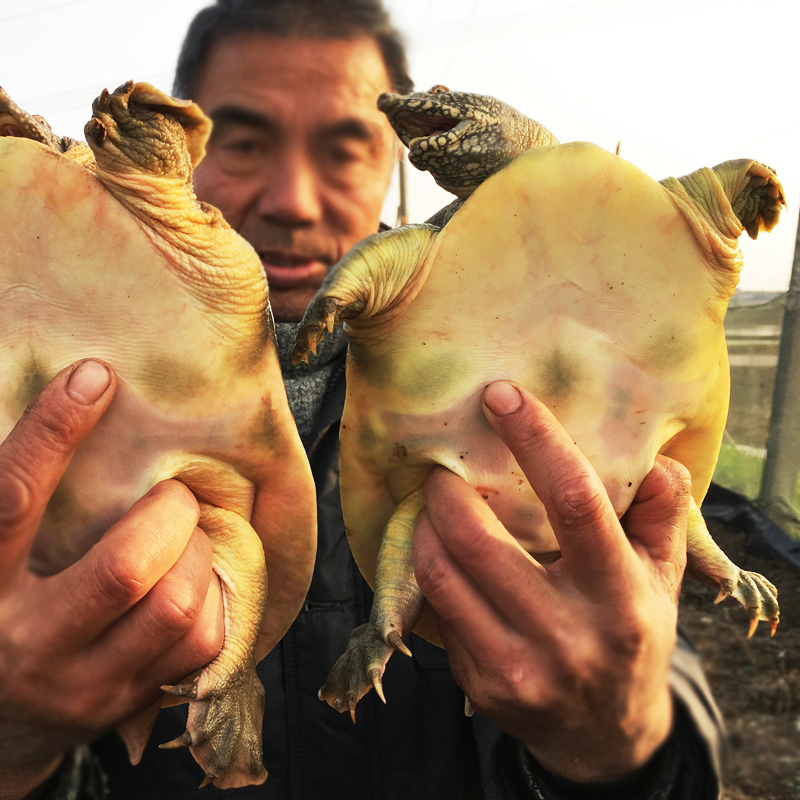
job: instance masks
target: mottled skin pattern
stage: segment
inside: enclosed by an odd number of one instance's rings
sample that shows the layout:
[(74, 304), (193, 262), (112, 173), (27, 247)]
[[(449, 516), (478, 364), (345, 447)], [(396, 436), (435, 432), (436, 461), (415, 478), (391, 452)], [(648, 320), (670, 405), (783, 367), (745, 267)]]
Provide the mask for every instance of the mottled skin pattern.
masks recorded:
[(406, 95), (383, 93), (378, 100), (378, 106), (385, 114), (401, 140), (409, 148), (409, 161), (421, 171), (429, 171), (441, 187), (457, 196), (458, 200), (447, 207), (447, 215), (432, 217), (429, 222), (442, 225), (471, 193), (488, 177), (511, 162), (514, 158), (532, 147), (558, 144), (557, 138), (541, 124), (527, 117), (507, 104), (493, 97), (463, 92), (453, 92), (438, 84), (427, 92), (417, 92)]
[(347, 397), (341, 433), (341, 483), (344, 518), (355, 559), (376, 593), (370, 623), (356, 631), (320, 694), (334, 709), (353, 712), (359, 699), (373, 687), (382, 695), (381, 679), (387, 660), (411, 629), (438, 643), (436, 621), (414, 581), (410, 553), (414, 519), (424, 503), (420, 486), (434, 464), (443, 465), (476, 487), (504, 525), (532, 555), (545, 562), (558, 557), (558, 546), (542, 505), (506, 448), (497, 439), (480, 411), (481, 391), (489, 382), (505, 378), (528, 388), (548, 405), (595, 467), (619, 516), (625, 513), (658, 452), (684, 463), (692, 475), (693, 504), (688, 535), (689, 573), (719, 587), (720, 599), (732, 595), (748, 609), (752, 632), (760, 618), (778, 624), (776, 589), (760, 575), (740, 571), (711, 540), (698, 509), (711, 479), (727, 414), (729, 379), (723, 320), (741, 268), (738, 235), (771, 229), (777, 222), (784, 195), (774, 172), (752, 160), (732, 161), (658, 184), (628, 163), (592, 144), (575, 143), (532, 148), (480, 185), (442, 230), (429, 224), (404, 227), (365, 239), (333, 269), (301, 325), (294, 357), (304, 359), (327, 329), (343, 321), (350, 338)]
[(83, 142), (67, 137), (59, 137), (53, 133), (49, 125), (43, 117), (29, 114), (21, 109), (11, 98), (4, 89), (0, 86), (0, 136), (10, 136), (29, 139), (37, 141), (79, 163), (91, 171), (95, 170), (94, 156), (90, 148)]
[[(261, 749), (264, 694), (254, 666), (277, 643), (299, 611), (310, 581), (316, 542), (313, 480), (286, 399), (277, 358), (265, 276), (256, 251), (228, 226), (217, 209), (196, 201), (191, 184), (192, 170), (203, 154), (211, 123), (194, 103), (172, 98), (147, 84), (131, 82), (97, 98), (85, 130), (91, 148), (65, 144), (45, 125), (5, 99), (0, 157), (0, 436), (5, 437), (39, 388), (62, 368), (83, 358), (101, 358), (115, 369), (120, 385), (109, 409), (76, 454), (47, 508), (31, 553), (31, 568), (49, 575), (79, 559), (154, 483), (173, 477), (185, 483), (199, 500), (200, 527), (210, 540), (224, 602), (225, 632), (222, 650), (202, 671), (167, 690), (164, 703), (189, 702), (187, 731), (167, 747), (188, 746), (206, 773), (205, 781), (226, 788), (262, 782), (266, 778)], [(120, 730), (135, 764), (142, 753), (157, 713), (156, 706)], [(70, 155), (82, 148), (92, 154), (89, 170)]]

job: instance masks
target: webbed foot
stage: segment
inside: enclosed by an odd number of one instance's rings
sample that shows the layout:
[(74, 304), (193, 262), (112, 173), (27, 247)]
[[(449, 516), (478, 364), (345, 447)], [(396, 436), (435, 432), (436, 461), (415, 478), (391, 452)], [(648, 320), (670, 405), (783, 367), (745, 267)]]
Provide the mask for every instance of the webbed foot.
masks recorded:
[(190, 683), (161, 687), (164, 691), (189, 700), (189, 711), (186, 730), (180, 737), (159, 746), (164, 749), (188, 746), (193, 756), (206, 773), (201, 788), (211, 783), (220, 788), (232, 788), (263, 783), (268, 776), (262, 762), (261, 725), (264, 706), (264, 689), (256, 674), (254, 661), (250, 661), (235, 671), (221, 676), (208, 667)]
[(772, 636), (775, 632), (779, 619), (779, 610), (776, 587), (759, 573), (743, 571), (732, 562), (711, 537), (696, 501), (691, 500), (687, 530), (687, 574), (709, 584), (719, 587), (716, 604), (730, 596), (737, 600), (746, 610), (750, 619), (748, 638), (753, 635), (760, 620), (770, 622)]
[(347, 311), (357, 313), (364, 308), (363, 302), (354, 301), (349, 303), (336, 297), (320, 294), (312, 302), (304, 316), (296, 337), (296, 343), (292, 353), (292, 361), (295, 365), (301, 361), (308, 363), (309, 353), (316, 355), (318, 345), (326, 333), (332, 332), (335, 326), (339, 324), (343, 313)]
[(718, 603), (729, 596), (737, 600), (746, 610), (750, 619), (748, 638), (752, 637), (757, 627), (759, 621), (768, 621), (771, 629), (770, 635), (774, 635), (779, 621), (779, 610), (776, 587), (759, 573), (738, 570), (738, 579), (734, 581), (726, 579), (721, 580), (719, 591), (714, 603)]
[(372, 623), (366, 623), (353, 631), (350, 635), (345, 653), (338, 659), (327, 679), (325, 684), (319, 691), (318, 697), (340, 713), (348, 710), (354, 722), (357, 702), (373, 688), (384, 703), (386, 702), (383, 690), (382, 679), (388, 660), (395, 650), (399, 650), (410, 657), (411, 652), (403, 642), (397, 629), (388, 628), (385, 634), (381, 634)]

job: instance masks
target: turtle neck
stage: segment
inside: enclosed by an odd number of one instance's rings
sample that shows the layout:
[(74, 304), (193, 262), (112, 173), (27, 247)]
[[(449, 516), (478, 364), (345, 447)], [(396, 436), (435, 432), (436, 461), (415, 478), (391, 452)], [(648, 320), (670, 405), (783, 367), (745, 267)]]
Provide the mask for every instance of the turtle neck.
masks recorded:
[(318, 346), (316, 356), (309, 355), (309, 363), (292, 364), (291, 356), (300, 323), (279, 322), (275, 324), (277, 349), (290, 409), (294, 417), (301, 438), (305, 443), (313, 428), (314, 422), (321, 410), (328, 383), (337, 365), (337, 358), (347, 346), (347, 337), (341, 325), (336, 327), (332, 333), (327, 333)]

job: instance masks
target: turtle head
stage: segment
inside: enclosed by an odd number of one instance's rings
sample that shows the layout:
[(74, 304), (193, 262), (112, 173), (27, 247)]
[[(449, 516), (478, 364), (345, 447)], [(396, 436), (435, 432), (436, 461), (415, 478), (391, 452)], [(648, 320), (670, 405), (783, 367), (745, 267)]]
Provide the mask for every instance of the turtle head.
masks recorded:
[(440, 186), (462, 199), (467, 198), (481, 182), (507, 164), (516, 156), (535, 145), (557, 143), (556, 139), (545, 128), (496, 98), (477, 94), (451, 91), (446, 86), (436, 85), (427, 92), (417, 92), (406, 95), (383, 93), (378, 100), (378, 107), (386, 116), (402, 142), (407, 146), (411, 163), (420, 170), (429, 171)]
[(110, 93), (105, 88), (92, 104), (93, 115), (84, 129), (87, 141), (94, 152), (100, 169), (113, 173), (145, 172), (160, 177), (179, 177), (189, 179), (194, 168), (204, 155), (206, 143), (212, 124), (196, 104), (191, 101), (173, 98), (147, 84), (130, 81)]

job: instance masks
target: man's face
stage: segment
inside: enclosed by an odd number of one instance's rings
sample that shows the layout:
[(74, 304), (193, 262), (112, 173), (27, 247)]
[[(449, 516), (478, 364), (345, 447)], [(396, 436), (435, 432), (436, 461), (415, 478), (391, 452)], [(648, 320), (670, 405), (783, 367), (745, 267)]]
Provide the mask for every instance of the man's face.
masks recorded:
[(397, 139), (383, 114), (376, 109), (377, 96), (391, 87), (378, 46), (372, 39), (330, 40), (273, 37), (260, 34), (242, 34), (222, 40), (212, 50), (194, 99), (215, 123), (205, 157), (193, 174), (197, 198), (218, 207), (229, 224), (254, 246), (265, 266), (273, 312), (278, 321), (298, 321), (324, 279), (327, 270), (356, 243), (378, 229), (380, 213), (398, 151)]

